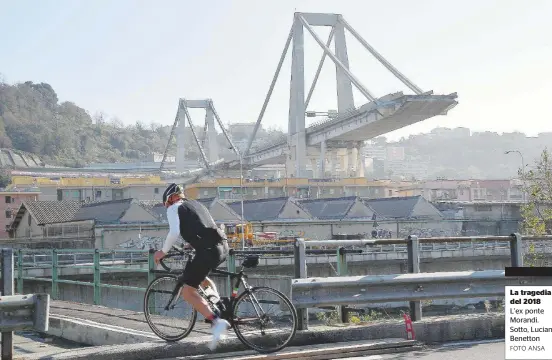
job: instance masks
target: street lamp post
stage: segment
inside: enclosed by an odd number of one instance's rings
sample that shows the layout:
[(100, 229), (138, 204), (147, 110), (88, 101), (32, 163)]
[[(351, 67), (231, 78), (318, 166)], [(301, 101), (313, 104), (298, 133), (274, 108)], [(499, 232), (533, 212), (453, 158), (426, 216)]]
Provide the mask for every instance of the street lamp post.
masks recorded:
[[(525, 166), (523, 154), (518, 150), (509, 150), (504, 152), (506, 153), (504, 154), (516, 153), (520, 155), (522, 166), (522, 177), (525, 178)], [(524, 203), (526, 199), (525, 189), (524, 188), (522, 195)]]
[(241, 205), (241, 215), (242, 229), (241, 234), (242, 232), (242, 250), (245, 250), (245, 236), (244, 205), (244, 201), (243, 180), (243, 158), (241, 153), (241, 151), (239, 155), (240, 171), (240, 183)]
[(233, 150), (238, 157), (239, 161), (240, 173), (240, 192), (241, 214), (241, 222), (242, 246), (242, 250), (245, 250), (245, 240), (244, 207), (244, 202), (243, 179), (243, 159), (242, 152), (240, 151), (236, 148), (231, 146), (227, 149)]

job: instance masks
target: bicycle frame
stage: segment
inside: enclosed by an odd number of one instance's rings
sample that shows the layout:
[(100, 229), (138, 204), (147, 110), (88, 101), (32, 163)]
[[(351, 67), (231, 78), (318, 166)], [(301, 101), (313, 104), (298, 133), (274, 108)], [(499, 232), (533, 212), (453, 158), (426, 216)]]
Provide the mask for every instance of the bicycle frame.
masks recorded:
[[(230, 303), (230, 308), (233, 310), (238, 297), (245, 293), (249, 295), (254, 309), (258, 318), (262, 319), (264, 312), (258, 300), (251, 292), (252, 288), (247, 281), (247, 276), (244, 271), (244, 267), (243, 264), (239, 272), (232, 272), (219, 269), (213, 269), (210, 273), (224, 276), (228, 276), (232, 279), (235, 279), (235, 285), (232, 289), (231, 296), (229, 297)], [(187, 256), (186, 266), (188, 266), (193, 259), (192, 252), (173, 246), (174, 249), (181, 255)], [(210, 304), (212, 308), (220, 310), (217, 305), (213, 303), (207, 295), (201, 285), (198, 289), (201, 296)], [(165, 307), (165, 310), (168, 310), (173, 301), (180, 291), (181, 286), (176, 286), (168, 303)], [(244, 286), (244, 291), (240, 294), (237, 293), (241, 284)], [(237, 320), (232, 318), (230, 319), (225, 319), (233, 323)], [(219, 298), (222, 298), (219, 293)]]

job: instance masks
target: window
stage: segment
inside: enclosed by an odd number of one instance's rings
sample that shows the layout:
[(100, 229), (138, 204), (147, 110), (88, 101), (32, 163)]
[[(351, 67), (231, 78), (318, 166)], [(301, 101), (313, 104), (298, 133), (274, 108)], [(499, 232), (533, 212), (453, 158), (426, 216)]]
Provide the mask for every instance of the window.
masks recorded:
[(102, 194), (101, 190), (97, 190), (95, 196), (97, 198), (101, 198)]
[(58, 201), (62, 201), (63, 197), (62, 195), (62, 191), (63, 190), (59, 189), (57, 191), (57, 199)]
[(28, 216), (28, 226), (31, 226), (32, 220), (31, 216), (29, 215), (31, 214), (26, 215)]
[(155, 187), (157, 188), (154, 188), (154, 194), (159, 194), (159, 188)]
[(392, 197), (393, 193), (392, 190), (388, 190), (388, 196), (391, 197)]
[(5, 211), (5, 214), (6, 218), (11, 218), (11, 209), (10, 211), (9, 209)]
[(5, 196), (5, 203), (12, 203), (12, 199), (11, 196)]

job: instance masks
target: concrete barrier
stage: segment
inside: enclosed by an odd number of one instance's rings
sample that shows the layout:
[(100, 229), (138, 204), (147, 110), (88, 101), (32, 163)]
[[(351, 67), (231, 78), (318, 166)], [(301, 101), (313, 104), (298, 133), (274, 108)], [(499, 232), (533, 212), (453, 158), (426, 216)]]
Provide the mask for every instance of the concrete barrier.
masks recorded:
[(61, 315), (50, 315), (50, 325), (47, 334), (53, 336), (76, 342), (80, 344), (95, 346), (138, 343), (149, 342), (164, 342), (151, 332), (147, 332), (125, 328), (113, 325), (104, 324), (84, 319), (73, 318)]
[[(182, 356), (189, 356), (206, 354), (210, 353), (207, 347), (211, 336), (201, 336), (188, 338), (176, 343), (166, 343), (158, 340), (131, 344), (107, 345), (69, 351), (49, 356), (29, 356), (28, 359), (75, 360), (83, 359), (92, 360), (142, 360), (159, 359)], [(504, 313), (491, 313), (487, 314), (459, 315), (440, 317), (428, 317), (413, 324), (417, 340), (428, 344), (452, 341), (503, 338), (505, 333), (504, 324)], [(382, 321), (366, 325), (352, 326), (319, 326), (306, 331), (299, 331), (290, 346), (303, 346), (341, 342), (345, 339), (351, 341), (406, 338), (405, 324), (401, 319), (391, 321)], [(247, 350), (231, 332), (231, 335), (220, 343), (217, 353)], [(91, 338), (98, 339), (102, 333), (98, 330), (89, 330), (90, 322), (83, 322), (75, 321), (66, 327), (71, 326), (71, 333), (80, 332), (91, 334)], [(116, 335), (111, 332), (124, 332), (123, 328), (115, 330), (106, 328), (104, 334), (105, 338), (116, 339)], [(136, 341), (140, 338), (141, 334), (133, 334), (129, 331), (128, 339)], [(68, 332), (61, 332), (62, 337), (68, 336)], [(101, 324), (95, 324), (94, 327), (105, 326)]]

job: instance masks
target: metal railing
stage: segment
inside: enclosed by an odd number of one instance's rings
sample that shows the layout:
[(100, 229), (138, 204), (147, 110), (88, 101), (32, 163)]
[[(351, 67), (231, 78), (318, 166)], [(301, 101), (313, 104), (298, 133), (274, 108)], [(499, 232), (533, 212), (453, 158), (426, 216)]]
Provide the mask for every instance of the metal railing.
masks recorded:
[[(461, 243), (474, 242), (472, 237), (424, 238), (419, 238), (413, 235), (405, 239), (367, 240), (345, 240), (307, 241), (298, 238), (295, 243), (295, 279), (292, 288), (293, 298), (299, 300), (302, 296), (296, 296), (295, 291), (305, 291), (305, 284), (311, 283), (310, 289), (320, 289), (325, 287), (338, 293), (338, 289), (331, 287), (332, 282), (336, 284), (343, 284), (345, 279), (341, 277), (337, 278), (326, 278), (327, 281), (319, 280), (324, 278), (301, 280), (296, 279), (307, 279), (307, 246), (337, 246), (338, 266), (338, 276), (347, 276), (346, 247), (356, 246), (399, 245), (407, 245), (407, 254), (408, 274), (420, 274), (420, 249), (422, 244), (434, 244), (454, 242)], [(496, 236), (478, 237), (477, 242), (505, 242), (509, 243), (511, 259), (511, 266), (523, 266), (523, 248), (522, 240), (552, 240), (552, 236), (534, 237), (536, 236), (523, 237), (519, 234), (513, 234), (509, 236)], [(327, 299), (323, 300), (314, 293), (307, 291), (307, 297), (320, 300), (306, 302), (298, 307), (299, 329), (303, 330), (308, 328), (308, 307), (330, 305), (343, 305), (344, 300), (336, 296), (331, 296), (331, 291), (325, 293)], [(421, 302), (417, 297), (402, 297), (401, 300), (410, 300), (410, 314), (412, 321), (420, 320), (422, 316)], [(347, 323), (348, 317), (347, 312), (342, 306), (341, 311), (341, 320)], [(359, 277), (352, 280), (354, 286), (362, 285), (362, 282), (358, 283), (364, 277)], [(464, 296), (456, 294), (451, 297), (471, 297), (467, 292)], [(449, 279), (462, 282), (463, 278), (457, 278), (453, 276)], [(412, 279), (421, 281), (424, 277), (415, 277)], [(358, 302), (354, 298), (349, 298), (351, 303)], [(370, 298), (366, 298), (364, 303), (371, 303)], [(393, 277), (397, 277), (402, 274), (394, 274)], [(372, 293), (377, 290), (369, 289)], [(350, 285), (351, 278), (347, 278)], [(385, 278), (371, 281), (380, 281)], [(439, 273), (444, 275), (452, 273)], [(503, 293), (504, 282), (501, 289)]]
[[(43, 282), (49, 282), (51, 286), (51, 299), (56, 300), (60, 299), (59, 284), (72, 284), (93, 287), (93, 303), (101, 306), (101, 288), (115, 288), (123, 290), (140, 291), (145, 291), (145, 288), (133, 286), (110, 284), (101, 281), (102, 274), (113, 272), (132, 272), (148, 274), (148, 283), (154, 279), (155, 265), (153, 261), (153, 254), (148, 250), (110, 250), (88, 249), (52, 249), (45, 252), (41, 251), (32, 250), (18, 249), (16, 265), (17, 293), (23, 293), (24, 282), (29, 280)], [(85, 274), (92, 273), (92, 281), (74, 280), (60, 278), (60, 276)], [(32, 276), (33, 271), (44, 271), (40, 276)], [(45, 270), (49, 270), (50, 275), (46, 275)]]
[[(324, 306), (329, 301), (334, 301), (334, 306), (341, 306), (342, 321), (348, 321), (347, 308), (342, 301), (327, 300), (310, 302), (306, 305), (299, 304), (298, 290), (307, 291), (304, 285), (294, 285), (305, 283), (307, 276), (307, 266), (314, 261), (308, 256), (313, 255), (320, 257), (326, 256), (335, 274), (343, 280), (349, 280), (348, 267), (352, 259), (347, 256), (370, 253), (370, 249), (381, 247), (406, 248), (407, 256), (402, 258), (407, 262), (408, 274), (420, 274), (420, 259), (422, 251), (444, 246), (448, 249), (462, 249), (465, 244), (499, 244), (510, 250), (512, 266), (523, 266), (523, 240), (552, 240), (552, 236), (534, 237), (523, 237), (517, 233), (509, 236), (426, 238), (411, 236), (405, 239), (335, 240), (325, 240), (307, 241), (303, 239), (297, 239), (293, 247), (269, 250), (263, 249), (232, 250), (225, 264), (229, 271), (235, 271), (240, 262), (240, 257), (251, 254), (259, 254), (268, 261), (272, 258), (288, 259), (285, 263), (293, 266), (295, 279), (291, 285), (292, 298), (297, 298), (301, 329), (306, 329), (308, 324), (308, 307)], [(146, 275), (148, 284), (162, 271), (157, 270), (153, 260), (153, 251), (145, 250), (52, 249), (47, 252), (34, 253), (30, 250), (21, 249), (17, 251), (16, 273), (18, 293), (23, 293), (23, 283), (28, 280), (47, 282), (51, 283), (51, 298), (55, 300), (60, 299), (59, 284), (73, 284), (93, 287), (93, 304), (102, 305), (101, 292), (102, 288), (112, 288), (135, 291), (145, 291), (145, 287), (109, 284), (102, 280), (102, 274), (116, 271), (142, 273)], [(410, 315), (413, 321), (421, 319), (422, 311), (420, 299), (407, 297), (402, 299), (410, 301)], [(85, 274), (92, 275), (90, 281), (64, 279), (63, 276)], [(43, 276), (33, 276), (33, 271), (45, 270)], [(324, 283), (319, 276), (316, 281), (319, 286), (324, 287)], [(412, 278), (416, 281), (423, 281), (423, 276)], [(395, 279), (402, 274), (394, 274)], [(369, 297), (365, 303), (372, 301)], [(336, 265), (334, 270), (332, 263)]]
[[(472, 241), (462, 242), (458, 242), (420, 243), (420, 251), (444, 251), (467, 250), (471, 249), (476, 250), (484, 250), (509, 249), (509, 241), (479, 241), (480, 237), (471, 237)], [(138, 264), (148, 262), (148, 250), (131, 250), (133, 249), (121, 250), (102, 250), (101, 253), (104, 260), (109, 261), (123, 261), (128, 264)], [(51, 266), (53, 257), (52, 253), (52, 249), (45, 250), (35, 249), (19, 249), (16, 255), (21, 254), (23, 261), (25, 267), (32, 267), (34, 268)], [(86, 256), (83, 255), (83, 251), (79, 249), (58, 249), (58, 265), (76, 265), (91, 262), (90, 255), (90, 249), (84, 249)], [(406, 244), (389, 243), (394, 239), (380, 239), (381, 244), (375, 244), (368, 247), (364, 247), (364, 253), (403, 253), (407, 252), (407, 248)], [(248, 249), (249, 253), (255, 253), (269, 249), (273, 252), (270, 255), (274, 257), (281, 256), (293, 256), (293, 245), (285, 247), (278, 247), (282, 251), (273, 251), (273, 246), (260, 247)], [(536, 244), (537, 248), (543, 248), (542, 244)], [(321, 240), (324, 241), (334, 241), (332, 240)]]

